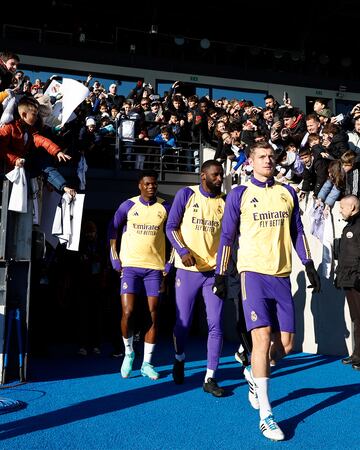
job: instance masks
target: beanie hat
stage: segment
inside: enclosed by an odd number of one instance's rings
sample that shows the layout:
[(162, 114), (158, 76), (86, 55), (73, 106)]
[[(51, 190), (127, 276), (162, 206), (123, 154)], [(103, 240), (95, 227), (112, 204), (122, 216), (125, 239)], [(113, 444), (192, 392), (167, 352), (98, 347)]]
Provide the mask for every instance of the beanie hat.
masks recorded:
[(87, 118), (86, 122), (86, 126), (96, 125), (96, 121), (92, 118)]
[(332, 116), (331, 110), (328, 108), (324, 108), (324, 109), (318, 112), (318, 116), (321, 116), (327, 118), (331, 118)]

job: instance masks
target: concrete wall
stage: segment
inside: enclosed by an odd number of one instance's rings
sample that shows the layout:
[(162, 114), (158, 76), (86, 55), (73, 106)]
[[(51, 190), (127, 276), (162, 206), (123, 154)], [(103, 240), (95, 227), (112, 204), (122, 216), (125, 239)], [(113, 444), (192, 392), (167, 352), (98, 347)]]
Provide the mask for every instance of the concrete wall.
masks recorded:
[[(312, 256), (321, 276), (322, 288), (321, 293), (312, 295), (311, 289), (307, 289), (308, 281), (305, 277), (302, 265), (295, 254), (293, 258), (293, 272), (291, 276), (296, 313), (297, 334), (296, 339), (296, 350), (314, 353), (337, 355), (351, 354), (353, 347), (352, 325), (343, 290), (336, 290), (333, 283), (334, 275), (334, 266), (328, 279), (324, 276), (325, 264), (322, 257), (326, 252), (322, 243), (310, 234), (309, 211), (311, 205), (307, 205), (303, 217), (304, 228), (308, 239)], [(340, 237), (345, 223), (341, 218), (339, 211), (339, 202), (336, 202), (332, 214), (332, 224), (334, 232), (334, 237)]]

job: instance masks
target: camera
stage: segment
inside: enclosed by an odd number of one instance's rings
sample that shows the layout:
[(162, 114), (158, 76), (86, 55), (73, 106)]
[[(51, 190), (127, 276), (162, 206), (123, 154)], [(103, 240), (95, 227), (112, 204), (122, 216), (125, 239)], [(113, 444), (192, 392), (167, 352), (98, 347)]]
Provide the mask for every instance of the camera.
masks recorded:
[(287, 128), (283, 128), (280, 133), (281, 137), (283, 138), (287, 138), (289, 135), (290, 134), (288, 129)]

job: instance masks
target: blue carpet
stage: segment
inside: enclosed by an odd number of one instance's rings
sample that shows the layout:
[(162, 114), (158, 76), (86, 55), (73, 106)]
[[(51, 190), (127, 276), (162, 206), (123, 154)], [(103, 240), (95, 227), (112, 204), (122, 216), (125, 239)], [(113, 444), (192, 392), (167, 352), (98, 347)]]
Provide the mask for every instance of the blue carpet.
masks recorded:
[(33, 360), (30, 373), (31, 383), (1, 390), (0, 395), (19, 400), (27, 404), (25, 409), (0, 416), (0, 449), (163, 449), (262, 449), (278, 445), (291, 449), (348, 449), (357, 447), (360, 400), (360, 373), (342, 365), (337, 358), (318, 355), (294, 354), (286, 358), (272, 371), (271, 398), (275, 416), (286, 435), (286, 441), (282, 443), (267, 441), (258, 430), (258, 413), (249, 406), (247, 399), (247, 388), (239, 364), (233, 359), (234, 343), (225, 344), (217, 379), (228, 391), (227, 397), (218, 399), (202, 391), (205, 362), (205, 340), (191, 339), (187, 355), (186, 382), (181, 386), (174, 385), (171, 377), (172, 351), (171, 342), (160, 342), (154, 363), (161, 373), (161, 380), (153, 381), (140, 376), (141, 358), (137, 358), (132, 377), (123, 381), (119, 375), (120, 360), (111, 359), (107, 355), (76, 357), (66, 350), (55, 358)]

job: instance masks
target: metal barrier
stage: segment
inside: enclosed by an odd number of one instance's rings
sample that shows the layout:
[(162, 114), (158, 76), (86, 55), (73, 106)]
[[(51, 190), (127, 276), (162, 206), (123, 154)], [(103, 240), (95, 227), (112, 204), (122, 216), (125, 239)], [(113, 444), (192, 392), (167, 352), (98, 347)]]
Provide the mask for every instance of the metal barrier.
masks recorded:
[(1, 208), (1, 214), (0, 265), (0, 385), (10, 380), (19, 378), (20, 382), (26, 379), (27, 365), (27, 341), (29, 317), (30, 285), (32, 238), (32, 204), (31, 197), (29, 197), (27, 213), (19, 213), (7, 210), (10, 192), (9, 181), (5, 179), (2, 183)]
[(29, 41), (36, 41), (41, 44), (42, 40), (42, 30), (39, 28), (17, 25), (3, 24), (2, 31), (2, 36), (5, 40), (5, 38), (13, 38), (17, 39), (21, 38), (25, 39)]
[(136, 142), (122, 141), (117, 137), (115, 148), (115, 160), (119, 168), (123, 170), (130, 170), (137, 169), (141, 170), (148, 169), (153, 169), (158, 171), (162, 180), (165, 173), (199, 173), (202, 161), (200, 143), (178, 143), (182, 144), (175, 147), (167, 147), (156, 145), (149, 141)]
[(90, 168), (102, 168), (119, 170), (132, 170), (136, 169), (141, 170), (152, 169), (157, 170), (162, 178), (164, 173), (179, 173), (190, 174), (199, 173), (204, 158), (201, 143), (178, 142), (177, 147), (163, 147), (154, 143), (153, 141), (121, 141), (118, 136), (108, 136), (103, 139), (102, 145), (91, 151), (85, 151), (85, 158)]

